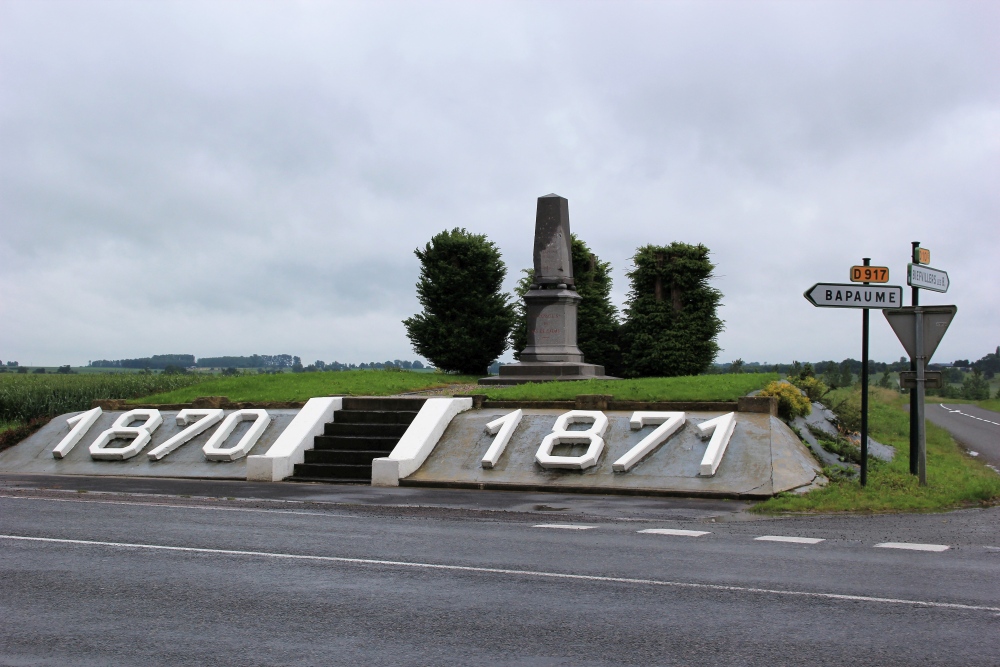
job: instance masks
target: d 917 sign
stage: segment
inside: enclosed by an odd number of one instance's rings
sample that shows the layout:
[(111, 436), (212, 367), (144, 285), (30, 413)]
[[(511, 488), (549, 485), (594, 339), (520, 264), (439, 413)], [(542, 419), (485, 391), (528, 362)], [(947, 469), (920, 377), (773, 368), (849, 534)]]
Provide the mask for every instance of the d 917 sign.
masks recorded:
[(851, 267), (850, 278), (851, 282), (882, 283), (887, 283), (889, 280), (889, 267), (856, 265)]

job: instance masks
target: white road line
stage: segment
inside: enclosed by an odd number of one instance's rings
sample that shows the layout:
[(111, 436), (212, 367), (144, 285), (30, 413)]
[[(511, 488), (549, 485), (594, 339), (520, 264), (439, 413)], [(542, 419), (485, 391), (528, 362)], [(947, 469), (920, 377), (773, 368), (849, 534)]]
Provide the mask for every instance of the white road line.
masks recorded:
[(540, 524), (532, 526), (535, 528), (561, 529), (576, 530), (587, 530), (595, 528), (597, 526), (574, 524)]
[(989, 420), (965, 413), (961, 412), (961, 410), (951, 410), (946, 407), (945, 404), (938, 404), (949, 413), (956, 414), (968, 417), (987, 423), (998, 426), (1000, 426), (1000, 423)]
[(682, 582), (663, 580), (575, 574), (540, 571), (495, 568), (398, 561), (236, 550), (230, 550), (133, 543), (124, 543), (38, 537), (0, 534), (0, 539), (28, 542), (147, 550), (308, 561), (381, 566), (543, 578), (565, 580), (711, 590), (739, 593), (749, 593), (902, 605), (917, 605), (934, 608), (1000, 613), (1000, 607), (893, 598), (804, 591), (769, 589), (716, 584)]
[(888, 542), (875, 545), (876, 548), (883, 548), (909, 550), (918, 551), (941, 552), (948, 550), (950, 547), (946, 545), (911, 543)]
[(816, 544), (825, 540), (821, 538), (812, 538), (788, 536), (767, 535), (754, 538), (757, 541), (767, 541), (793, 543), (804, 544)]
[(710, 534), (710, 531), (701, 531), (677, 529), (654, 528), (637, 531), (640, 534), (648, 534), (667, 535), (678, 536), (697, 537)]
[(284, 514), (331, 517), (340, 518), (360, 518), (352, 515), (345, 515), (317, 512), (312, 512), (289, 510), (278, 510), (255, 508), (247, 508), (195, 505), (175, 505), (159, 503), (146, 503), (131, 501), (121, 501), (54, 498), (46, 498), (0, 495), (0, 498), (9, 499), (92, 504), (104, 504), (147, 507), (223, 511)]

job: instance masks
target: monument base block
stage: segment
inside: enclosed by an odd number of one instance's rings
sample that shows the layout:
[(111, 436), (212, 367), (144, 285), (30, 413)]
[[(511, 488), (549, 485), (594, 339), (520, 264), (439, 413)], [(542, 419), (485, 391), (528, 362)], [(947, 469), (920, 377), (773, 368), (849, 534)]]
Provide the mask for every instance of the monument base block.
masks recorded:
[(604, 366), (577, 362), (524, 362), (500, 366), (500, 375), (483, 378), (477, 382), (481, 385), (512, 385), (536, 382), (590, 380), (596, 379), (605, 380), (615, 380), (620, 378), (604, 375)]

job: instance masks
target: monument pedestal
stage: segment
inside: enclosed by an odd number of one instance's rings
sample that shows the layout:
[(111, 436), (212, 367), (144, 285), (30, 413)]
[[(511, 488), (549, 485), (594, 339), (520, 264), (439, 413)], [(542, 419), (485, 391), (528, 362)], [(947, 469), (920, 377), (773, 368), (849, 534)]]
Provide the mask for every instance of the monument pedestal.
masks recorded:
[(519, 363), (500, 366), (500, 375), (479, 380), (480, 385), (508, 385), (532, 382), (565, 381), (595, 379), (618, 379), (604, 375), (604, 366), (584, 363), (583, 354), (576, 344), (577, 310), (581, 298), (576, 291), (558, 285), (555, 289), (531, 289), (525, 296), (527, 327), (527, 345), (520, 355)]

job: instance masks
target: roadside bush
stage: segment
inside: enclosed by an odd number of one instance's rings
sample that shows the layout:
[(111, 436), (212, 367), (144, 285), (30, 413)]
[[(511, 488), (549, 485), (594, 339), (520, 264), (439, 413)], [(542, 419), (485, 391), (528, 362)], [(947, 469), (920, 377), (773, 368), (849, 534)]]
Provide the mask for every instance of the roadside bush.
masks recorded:
[(988, 381), (983, 377), (982, 373), (978, 368), (974, 368), (972, 375), (968, 376), (962, 384), (961, 395), (963, 399), (972, 400), (985, 400), (989, 398), (990, 390)]
[(786, 382), (775, 381), (770, 383), (759, 394), (763, 396), (773, 396), (778, 398), (778, 415), (787, 420), (791, 420), (799, 416), (804, 416), (811, 413), (811, 403), (808, 397), (803, 395), (798, 388)]
[(829, 390), (828, 386), (822, 381), (814, 376), (802, 376), (797, 378), (790, 378), (790, 382), (795, 386), (805, 392), (810, 401), (819, 401)]

